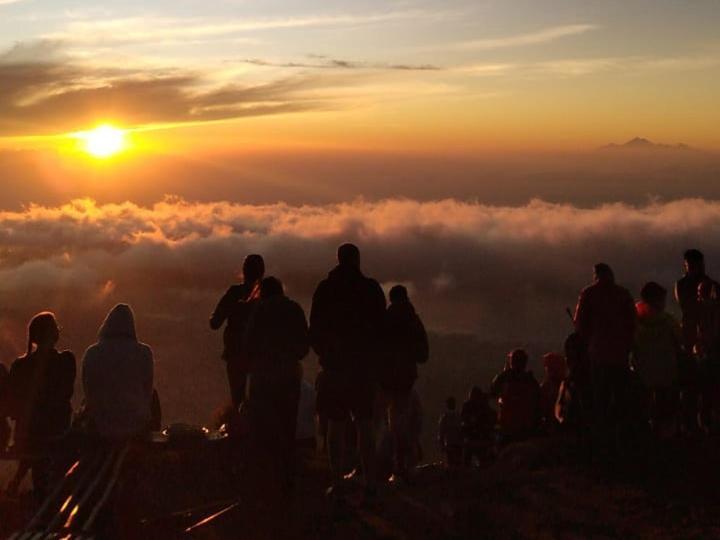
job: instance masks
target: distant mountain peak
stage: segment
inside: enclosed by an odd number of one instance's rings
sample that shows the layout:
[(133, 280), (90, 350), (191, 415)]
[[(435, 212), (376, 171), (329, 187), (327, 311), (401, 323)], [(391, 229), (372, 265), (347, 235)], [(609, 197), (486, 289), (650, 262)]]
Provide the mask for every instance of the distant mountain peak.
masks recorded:
[(638, 136), (631, 139), (624, 143), (620, 144), (612, 143), (601, 147), (601, 149), (632, 149), (653, 150), (666, 149), (685, 150), (690, 148), (687, 144), (681, 143), (673, 145), (670, 144), (656, 143), (646, 138), (640, 137)]

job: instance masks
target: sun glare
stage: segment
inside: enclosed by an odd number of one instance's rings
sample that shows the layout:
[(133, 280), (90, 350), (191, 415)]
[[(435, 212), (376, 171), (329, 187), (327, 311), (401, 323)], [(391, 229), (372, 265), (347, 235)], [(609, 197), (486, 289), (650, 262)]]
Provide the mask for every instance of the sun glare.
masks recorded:
[(123, 150), (125, 146), (125, 132), (122, 130), (109, 125), (101, 125), (90, 131), (84, 132), (79, 135), (84, 143), (84, 149), (93, 156), (99, 158), (107, 158)]

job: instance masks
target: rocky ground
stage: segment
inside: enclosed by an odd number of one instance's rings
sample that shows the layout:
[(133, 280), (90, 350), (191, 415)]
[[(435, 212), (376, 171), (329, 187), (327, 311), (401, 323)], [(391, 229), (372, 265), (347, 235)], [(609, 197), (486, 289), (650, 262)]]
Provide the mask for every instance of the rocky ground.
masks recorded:
[[(351, 486), (349, 503), (342, 507), (331, 507), (322, 495), (329, 478), (322, 456), (312, 456), (305, 460), (292, 509), (283, 511), (254, 504), (255, 488), (245, 485), (239, 494), (227, 476), (220, 471), (210, 472), (212, 464), (202, 460), (189, 463), (181, 454), (166, 454), (147, 461), (126, 479), (115, 507), (113, 531), (125, 538), (265, 538), (282, 537), (303, 539), (460, 538), (556, 539), (720, 538), (720, 499), (718, 466), (720, 441), (713, 439), (680, 440), (645, 446), (632, 462), (613, 469), (591, 467), (577, 455), (566, 439), (544, 438), (508, 446), (493, 463), (476, 470), (450, 473), (438, 464), (420, 467), (415, 485), (383, 489), (377, 502), (370, 506), (359, 505), (359, 490)], [(5, 534), (23, 518), (27, 500), (3, 500), (1, 528)], [(200, 520), (218, 513), (204, 524)]]

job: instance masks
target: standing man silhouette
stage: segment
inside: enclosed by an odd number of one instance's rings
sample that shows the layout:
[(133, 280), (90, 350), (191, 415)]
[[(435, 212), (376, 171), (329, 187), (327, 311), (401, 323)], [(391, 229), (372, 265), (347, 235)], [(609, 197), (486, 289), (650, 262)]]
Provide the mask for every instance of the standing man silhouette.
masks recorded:
[(377, 363), (379, 355), (379, 342), (382, 331), (386, 304), (384, 293), (376, 280), (364, 276), (360, 268), (360, 251), (354, 244), (342, 244), (337, 251), (338, 264), (318, 286), (313, 297), (310, 319), (310, 333), (311, 345), (318, 355), (323, 374), (318, 390), (317, 407), (320, 414), (326, 415), (329, 421), (328, 432), (329, 459), (334, 481), (326, 493), (333, 498), (342, 496), (340, 485), (345, 465), (345, 432), (351, 415), (357, 428), (358, 451), (365, 478), (365, 497), (372, 498), (376, 493), (375, 445), (372, 427), (373, 406), (377, 379)]
[(252, 312), (253, 306), (260, 296), (260, 283), (264, 275), (265, 269), (264, 261), (261, 255), (251, 254), (245, 258), (242, 270), (242, 283), (231, 286), (219, 301), (210, 319), (210, 326), (214, 331), (226, 324), (223, 335), (223, 349), (222, 358), (226, 363), (229, 384), (232, 401), (236, 409), (244, 401), (248, 370), (248, 363), (247, 356), (243, 350), (243, 344), (246, 328)]

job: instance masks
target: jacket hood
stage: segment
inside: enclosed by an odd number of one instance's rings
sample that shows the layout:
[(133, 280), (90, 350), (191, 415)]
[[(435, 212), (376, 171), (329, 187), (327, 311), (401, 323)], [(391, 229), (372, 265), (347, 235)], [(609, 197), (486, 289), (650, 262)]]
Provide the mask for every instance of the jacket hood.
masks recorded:
[(109, 312), (98, 333), (99, 340), (123, 338), (137, 341), (134, 318), (134, 314), (130, 306), (126, 304), (118, 304)]

